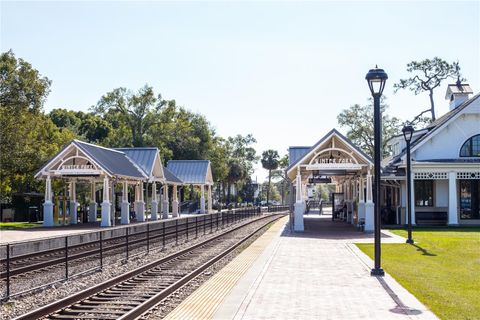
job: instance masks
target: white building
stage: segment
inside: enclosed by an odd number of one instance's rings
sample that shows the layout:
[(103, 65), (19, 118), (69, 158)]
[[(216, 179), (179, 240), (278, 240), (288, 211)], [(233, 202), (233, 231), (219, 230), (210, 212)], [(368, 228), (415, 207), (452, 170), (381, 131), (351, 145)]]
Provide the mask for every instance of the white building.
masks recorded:
[[(468, 85), (458, 83), (448, 86), (446, 97), (450, 102), (450, 111), (436, 120), (424, 129), (414, 132), (411, 144), (412, 183), (412, 224), (461, 225), (480, 225), (480, 93), (470, 98), (472, 91)], [(347, 222), (354, 224), (364, 224), (366, 231), (373, 231), (373, 214), (372, 183), (373, 163), (369, 156), (360, 150), (348, 139), (334, 129), (311, 147), (289, 147), (290, 165), (287, 169), (287, 174), (295, 189), (294, 229), (301, 232), (304, 228), (303, 216), (308, 198), (307, 189), (308, 181), (316, 177), (330, 177), (337, 185), (336, 191), (343, 194), (343, 202), (347, 214), (345, 218)], [(382, 162), (382, 179), (380, 200), (382, 225), (405, 224), (406, 220), (406, 144), (402, 134), (393, 138), (388, 142), (394, 154)]]
[[(472, 91), (468, 85), (457, 83), (448, 86), (446, 97), (450, 102), (450, 111), (439, 118), (424, 129), (414, 132), (411, 145), (412, 181), (412, 223), (417, 224), (440, 224), (457, 225), (480, 224), (480, 94), (468, 98)], [(406, 145), (403, 135), (392, 138), (389, 143), (393, 151), (393, 156), (383, 161), (384, 170), (382, 178), (384, 182), (381, 202), (382, 206), (395, 213), (395, 223), (405, 224), (406, 190), (405, 170), (406, 166)]]

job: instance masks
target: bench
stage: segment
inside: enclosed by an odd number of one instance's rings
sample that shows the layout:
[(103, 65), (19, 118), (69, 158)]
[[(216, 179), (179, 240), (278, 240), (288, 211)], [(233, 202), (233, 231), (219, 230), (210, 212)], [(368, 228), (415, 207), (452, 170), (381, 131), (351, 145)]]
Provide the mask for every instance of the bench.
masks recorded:
[(442, 226), (447, 225), (448, 221), (448, 213), (446, 212), (442, 212), (435, 211), (431, 212), (417, 212), (415, 213), (416, 223), (418, 225), (429, 225)]

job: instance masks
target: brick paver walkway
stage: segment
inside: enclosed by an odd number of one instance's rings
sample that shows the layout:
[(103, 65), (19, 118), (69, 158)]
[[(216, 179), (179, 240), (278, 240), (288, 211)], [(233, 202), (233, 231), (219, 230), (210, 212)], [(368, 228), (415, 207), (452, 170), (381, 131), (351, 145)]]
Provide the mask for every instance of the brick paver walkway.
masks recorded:
[[(176, 319), (352, 319), (437, 319), (430, 311), (388, 275), (383, 278), (370, 277), (372, 261), (351, 243), (359, 241), (371, 242), (373, 237), (356, 231), (350, 226), (340, 222), (332, 222), (325, 217), (320, 220), (307, 220), (307, 232), (292, 234), (288, 230), (278, 231), (249, 269), (233, 280), (230, 268), (228, 284), (235, 282), (235, 286), (222, 296), (217, 289), (223, 284), (219, 279), (226, 276), (223, 270), (196, 291), (204, 290), (204, 294), (192, 295), (187, 309), (183, 303), (174, 312)], [(251, 260), (251, 254), (247, 249), (230, 263), (240, 265), (242, 260)], [(381, 237), (388, 242), (404, 242), (403, 238), (387, 235)], [(217, 297), (212, 301), (205, 299), (205, 293), (214, 290)], [(196, 309), (210, 311), (199, 316), (191, 311)], [(314, 224), (318, 224), (320, 232), (313, 230)], [(189, 314), (183, 313), (182, 309), (189, 310)], [(319, 219), (318, 215), (310, 219)], [(330, 225), (330, 230), (323, 228)]]

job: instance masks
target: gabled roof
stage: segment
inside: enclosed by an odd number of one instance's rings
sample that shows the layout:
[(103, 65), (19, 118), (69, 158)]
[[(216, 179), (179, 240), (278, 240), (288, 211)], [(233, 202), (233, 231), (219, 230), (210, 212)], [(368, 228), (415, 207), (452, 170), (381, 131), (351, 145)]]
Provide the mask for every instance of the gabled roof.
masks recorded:
[(311, 147), (301, 156), (291, 163), (287, 169), (287, 171), (288, 171), (296, 165), (308, 154), (314, 150), (320, 145), (323, 143), (333, 135), (335, 135), (339, 137), (343, 140), (351, 147), (355, 150), (361, 155), (368, 161), (372, 163), (373, 162), (370, 156), (368, 155), (362, 150), (352, 143), (350, 139), (349, 139), (343, 135), (338, 131), (336, 129), (332, 129), (332, 130), (322, 137), (315, 145)]
[(291, 146), (293, 147), (289, 147), (289, 165), (296, 162), (297, 160), (307, 154), (311, 147), (301, 146)]
[(163, 168), (166, 181), (169, 183), (176, 184), (183, 184), (183, 181), (181, 180), (167, 168)]
[(158, 148), (116, 148), (115, 150), (121, 151), (127, 155), (136, 165), (142, 169), (145, 174), (149, 177), (152, 175), (153, 168), (156, 157), (158, 153)]
[(177, 177), (185, 184), (209, 184), (213, 183), (210, 166), (210, 161), (206, 160), (170, 160), (167, 165), (167, 169)]
[[(427, 131), (421, 136), (417, 139), (411, 143), (411, 149), (412, 153), (417, 147), (418, 149), (419, 144), (431, 137), (435, 133), (439, 130), (448, 122), (456, 116), (467, 107), (476, 100), (480, 98), (480, 93), (474, 96), (470, 99), (464, 102), (455, 108), (438, 118), (433, 122), (426, 127)], [(406, 153), (406, 149), (403, 149), (399, 154), (392, 158), (389, 165), (395, 164), (401, 161), (401, 159)]]
[(106, 148), (81, 141), (75, 139), (72, 143), (75, 145), (90, 157), (111, 175), (115, 176), (117, 175), (138, 178), (145, 178), (148, 176), (128, 158), (125, 153), (112, 149)]

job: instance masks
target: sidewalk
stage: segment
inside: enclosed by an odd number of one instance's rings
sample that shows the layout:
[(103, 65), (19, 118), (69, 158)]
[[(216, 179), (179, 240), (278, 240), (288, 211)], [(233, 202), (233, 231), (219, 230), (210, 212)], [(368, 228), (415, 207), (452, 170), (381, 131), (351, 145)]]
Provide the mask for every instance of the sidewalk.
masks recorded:
[[(388, 275), (383, 278), (370, 277), (370, 270), (373, 262), (359, 250), (352, 242), (373, 242), (373, 235), (356, 232), (349, 225), (339, 222), (332, 223), (327, 216), (308, 219), (311, 228), (316, 222), (322, 231), (317, 231), (307, 228), (306, 232), (298, 234), (289, 232), (285, 218), (280, 221), (222, 270), (203, 285), (169, 315), (168, 319), (413, 319), (437, 319), (429, 310)], [(390, 242), (404, 242), (404, 238), (385, 235), (381, 239)], [(330, 231), (323, 229), (329, 225)]]

